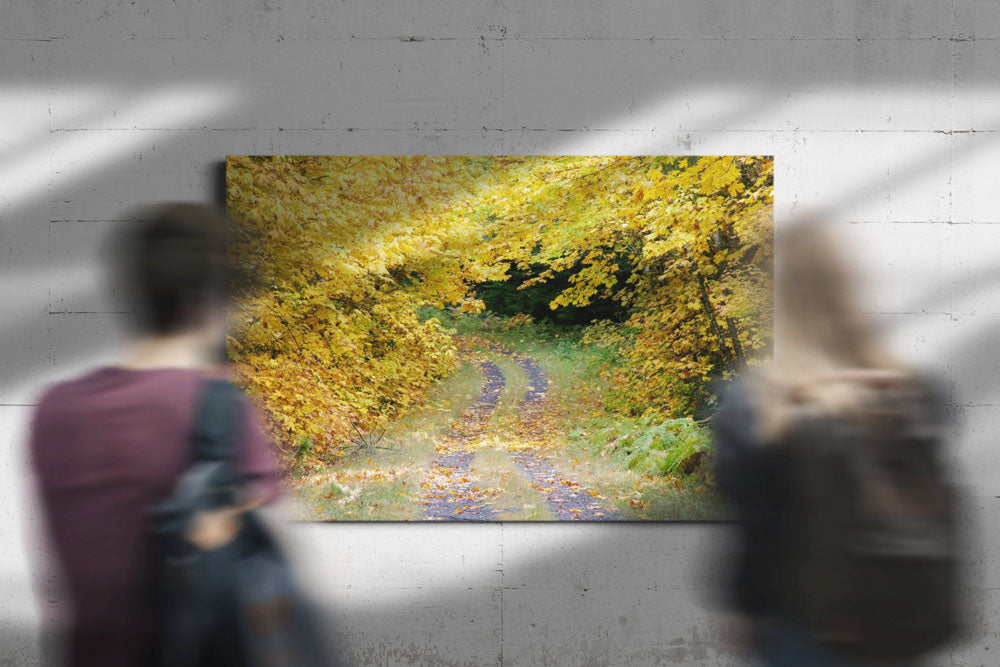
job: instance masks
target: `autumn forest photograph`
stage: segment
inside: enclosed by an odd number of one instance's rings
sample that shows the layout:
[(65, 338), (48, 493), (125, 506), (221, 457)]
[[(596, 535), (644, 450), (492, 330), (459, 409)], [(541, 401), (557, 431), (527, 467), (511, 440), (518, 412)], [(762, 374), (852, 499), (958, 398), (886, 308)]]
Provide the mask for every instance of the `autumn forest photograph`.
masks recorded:
[(233, 294), (227, 350), (236, 382), (251, 396), (280, 451), (281, 467), (297, 519), (317, 521), (705, 521), (729, 519), (713, 478), (712, 418), (721, 384), (772, 354), (773, 160), (770, 156), (231, 156), (226, 160), (227, 205), (232, 224), (228, 250)]

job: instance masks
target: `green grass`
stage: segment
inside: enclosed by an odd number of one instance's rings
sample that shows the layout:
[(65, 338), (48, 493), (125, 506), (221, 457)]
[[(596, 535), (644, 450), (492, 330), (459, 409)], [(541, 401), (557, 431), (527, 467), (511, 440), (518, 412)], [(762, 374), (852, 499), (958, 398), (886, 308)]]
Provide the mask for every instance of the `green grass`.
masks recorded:
[(682, 489), (650, 487), (641, 493), (639, 500), (645, 506), (640, 509), (629, 507), (624, 509), (626, 516), (633, 519), (661, 521), (728, 521), (734, 519), (731, 510), (723, 501), (714, 488), (702, 485)]
[(643, 417), (627, 417), (616, 416), (587, 419), (568, 434), (569, 446), (593, 455), (610, 457), (618, 461), (625, 467), (644, 475), (706, 476), (709, 472), (707, 466), (712, 445), (709, 431), (688, 418), (663, 419), (651, 416)]
[(475, 364), (463, 363), (459, 370), (436, 386), (422, 404), (413, 408), (399, 418), (387, 430), (383, 443), (389, 447), (393, 447), (395, 451), (386, 451), (373, 457), (373, 462), (379, 465), (406, 464), (428, 460), (433, 455), (435, 443), (450, 430), (452, 422), (460, 417), (479, 397), (483, 377)]
[(502, 489), (500, 495), (495, 498), (494, 505), (499, 511), (499, 519), (507, 521), (545, 521), (554, 519), (547, 508), (542, 494), (533, 488), (528, 480), (520, 474), (508, 455), (504, 452), (491, 449), (477, 451), (470, 469), (480, 477), (480, 485), (485, 488), (495, 488)]
[(711, 436), (709, 431), (688, 418), (664, 419), (653, 416), (635, 417), (610, 414), (583, 418), (566, 426), (564, 458), (576, 473), (591, 480), (595, 490), (610, 498), (627, 519), (663, 521), (704, 521), (727, 520), (731, 517), (717, 490), (711, 483)]
[(331, 520), (394, 521), (419, 519), (422, 512), (420, 486), (407, 480), (399, 479), (386, 482), (369, 482), (355, 485), (330, 483), (317, 492), (311, 503), (314, 516), (309, 518)]
[(515, 415), (528, 385), (527, 373), (515, 362), (508, 357), (488, 351), (487, 356), (500, 367), (504, 375), (505, 384), (495, 411), (492, 417), (493, 422), (506, 417)]

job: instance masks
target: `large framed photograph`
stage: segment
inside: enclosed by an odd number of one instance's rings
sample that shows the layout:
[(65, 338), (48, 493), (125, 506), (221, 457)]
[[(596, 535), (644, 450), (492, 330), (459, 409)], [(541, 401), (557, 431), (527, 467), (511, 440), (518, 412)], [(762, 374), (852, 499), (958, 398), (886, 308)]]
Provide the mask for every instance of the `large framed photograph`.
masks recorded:
[(720, 383), (771, 354), (773, 159), (764, 156), (356, 156), (230, 156), (227, 160), (227, 205), (234, 222), (229, 254), (235, 294), (228, 351), (237, 380), (256, 402), (277, 445), (299, 519), (332, 521), (693, 521), (729, 518), (714, 485), (710, 423)]

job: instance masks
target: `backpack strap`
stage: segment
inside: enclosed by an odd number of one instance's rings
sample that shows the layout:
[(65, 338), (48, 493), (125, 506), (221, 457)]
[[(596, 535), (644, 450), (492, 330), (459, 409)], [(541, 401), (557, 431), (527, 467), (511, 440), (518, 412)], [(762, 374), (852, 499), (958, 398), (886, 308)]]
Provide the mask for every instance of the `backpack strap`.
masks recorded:
[(242, 408), (238, 390), (225, 379), (212, 378), (204, 381), (202, 385), (191, 438), (191, 463), (212, 462), (231, 462), (235, 460), (239, 426)]
[(213, 378), (203, 382), (200, 391), (190, 438), (189, 463), (170, 496), (160, 509), (172, 514), (201, 509), (211, 509), (236, 504), (239, 478), (235, 464), (242, 420), (242, 402), (238, 390), (225, 380)]

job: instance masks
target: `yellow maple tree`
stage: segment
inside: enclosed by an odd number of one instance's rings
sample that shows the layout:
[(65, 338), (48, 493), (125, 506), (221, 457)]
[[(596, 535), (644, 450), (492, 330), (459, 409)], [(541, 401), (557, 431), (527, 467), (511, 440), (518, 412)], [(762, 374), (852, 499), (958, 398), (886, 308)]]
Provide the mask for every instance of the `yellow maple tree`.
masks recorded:
[(354, 432), (372, 429), (421, 397), (426, 388), (456, 367), (455, 346), (436, 318), (422, 319), (420, 308), (453, 306), (471, 314), (483, 311), (475, 285), (507, 279), (513, 267), (537, 271), (525, 289), (568, 271), (570, 284), (549, 307), (584, 306), (599, 297), (615, 299), (629, 310), (627, 321), (594, 323), (584, 340), (613, 349), (617, 362), (606, 370), (617, 410), (684, 414), (707, 395), (706, 381), (752, 362), (769, 343), (772, 161), (762, 157), (727, 156), (684, 158), (621, 156), (576, 157), (336, 156), (328, 157), (231, 157), (227, 168), (228, 204), (237, 221), (231, 246), (232, 270), (238, 292), (228, 349), (239, 379), (265, 406), (275, 435), (290, 454), (310, 448), (304, 462), (317, 466), (343, 452)]

